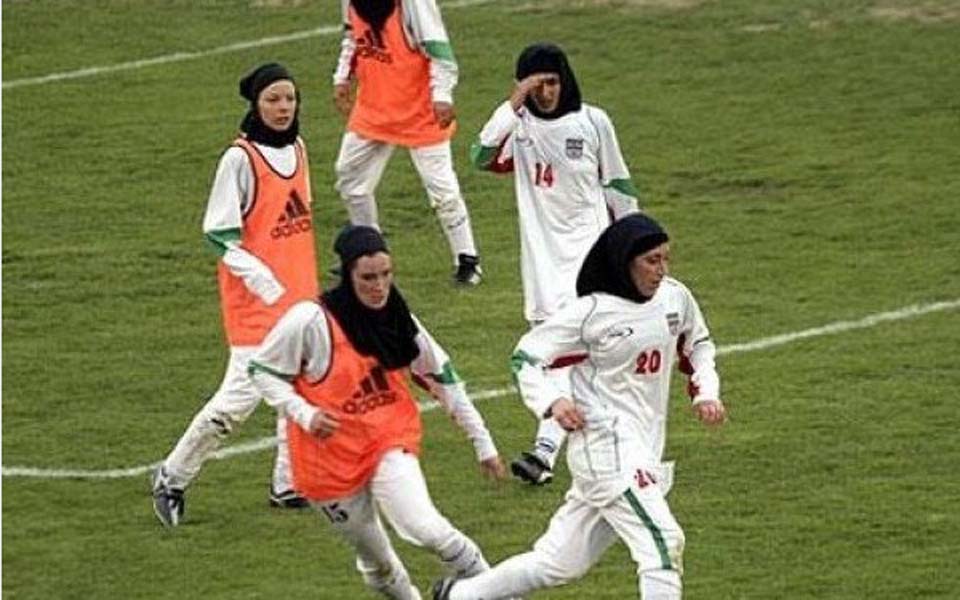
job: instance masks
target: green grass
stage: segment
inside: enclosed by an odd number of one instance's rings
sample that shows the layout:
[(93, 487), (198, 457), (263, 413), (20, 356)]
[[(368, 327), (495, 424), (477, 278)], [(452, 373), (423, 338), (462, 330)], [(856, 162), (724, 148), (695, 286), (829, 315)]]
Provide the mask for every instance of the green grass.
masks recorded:
[[(593, 0), (498, 1), (443, 11), (463, 73), (456, 95), (460, 129), (453, 146), (487, 275), (480, 289), (465, 291), (451, 287), (448, 251), (408, 158), (398, 150), (379, 189), (381, 215), (398, 263), (398, 282), (419, 315), (451, 353), (473, 390), (508, 385), (507, 357), (523, 330), (513, 181), (468, 169), (468, 143), (510, 88), (516, 53), (532, 40), (552, 39), (567, 48), (586, 100), (609, 111), (645, 205), (672, 232), (675, 274), (696, 290), (721, 347), (923, 303), (960, 299), (960, 99), (960, 3), (955, 0), (647, 2)], [(321, 270), (332, 264), (331, 240), (347, 217), (332, 189), (332, 166), (343, 127), (328, 98), (338, 39), (327, 36), (71, 80), (3, 89), (3, 465), (41, 468), (108, 469), (148, 464), (161, 458), (220, 379), (225, 358), (214, 278), (215, 256), (204, 247), (199, 229), (213, 167), (245, 109), (235, 90), (240, 75), (259, 61), (281, 60), (297, 75), (304, 97), (302, 130), (309, 143)], [(960, 318), (951, 310), (749, 352), (726, 354), (718, 360), (732, 419), (722, 431), (704, 432), (690, 417), (677, 387), (667, 452), (680, 462), (670, 504), (687, 533), (685, 588), (687, 598), (955, 598), (960, 590), (954, 563), (960, 533), (956, 391), (960, 386)], [(272, 455), (265, 451), (209, 463), (188, 497), (188, 521), (173, 533), (160, 531), (150, 512), (145, 478), (86, 480), (3, 479), (3, 596), (11, 598), (273, 598), (305, 594), (320, 598), (368, 598), (348, 552), (317, 515), (273, 513), (264, 505)], [(4, 82), (203, 49), (337, 23), (335, 2), (265, 7), (243, 0), (189, 2), (14, 0), (2, 3)], [(569, 481), (565, 470), (543, 491), (481, 481), (469, 445), (443, 414), (427, 413), (424, 465), (436, 504), (496, 561), (528, 548), (544, 528)], [(635, 598), (635, 571), (623, 546), (616, 546), (580, 583), (536, 594), (537, 598)], [(528, 446), (535, 422), (514, 396), (478, 404), (507, 458)], [(399, 541), (397, 547), (423, 591), (440, 572), (434, 558)], [(272, 433), (272, 417), (264, 407), (235, 438), (247, 442)]]

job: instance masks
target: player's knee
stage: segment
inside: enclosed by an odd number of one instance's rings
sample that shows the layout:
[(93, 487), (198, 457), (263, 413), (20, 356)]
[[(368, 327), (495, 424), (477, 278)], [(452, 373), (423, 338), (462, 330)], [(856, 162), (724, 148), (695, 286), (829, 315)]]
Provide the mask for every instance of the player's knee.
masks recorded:
[(586, 561), (582, 561), (574, 560), (575, 557), (567, 555), (540, 554), (536, 557), (539, 563), (539, 568), (546, 578), (547, 585), (552, 586), (558, 586), (573, 582), (583, 577), (588, 571), (591, 565)]
[(213, 407), (208, 404), (201, 412), (198, 419), (199, 426), (202, 430), (219, 438), (226, 438), (232, 431), (236, 420), (233, 416), (226, 412)]
[(431, 515), (392, 524), (398, 535), (406, 541), (421, 547), (438, 550), (445, 546), (451, 538), (455, 537), (456, 532), (451, 524), (446, 519), (439, 515)]

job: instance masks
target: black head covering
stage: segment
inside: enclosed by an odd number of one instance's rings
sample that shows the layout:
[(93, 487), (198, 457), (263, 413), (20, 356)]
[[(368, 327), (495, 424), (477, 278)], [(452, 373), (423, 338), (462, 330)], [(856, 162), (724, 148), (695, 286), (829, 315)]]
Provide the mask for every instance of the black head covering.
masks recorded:
[(396, 4), (395, 0), (351, 0), (351, 4), (360, 18), (370, 25), (375, 32), (381, 32), (386, 21), (394, 10)]
[(533, 99), (529, 96), (525, 99), (525, 104), (528, 110), (537, 117), (549, 120), (556, 119), (581, 108), (581, 95), (576, 79), (563, 50), (554, 44), (546, 43), (537, 43), (529, 46), (522, 51), (518, 59), (516, 69), (516, 80), (520, 81), (532, 74), (540, 72), (547, 72), (559, 74), (561, 87), (560, 98), (557, 108), (552, 113), (545, 113), (538, 109)]
[(382, 366), (390, 370), (408, 366), (420, 353), (415, 340), (418, 330), (405, 301), (397, 288), (392, 285), (386, 306), (380, 309), (367, 308), (357, 297), (352, 282), (352, 273), (357, 261), (361, 257), (389, 251), (381, 234), (371, 227), (350, 225), (344, 228), (337, 237), (334, 248), (340, 258), (342, 278), (338, 286), (321, 295), (323, 302), (333, 315), (356, 350), (362, 354), (376, 357)]
[(637, 213), (623, 218), (607, 228), (593, 245), (584, 261), (577, 278), (576, 286), (578, 297), (597, 292), (603, 292), (640, 303), (650, 300), (639, 293), (630, 276), (630, 263), (632, 259), (668, 241), (668, 235), (655, 220), (645, 215)]
[[(256, 68), (239, 81), (239, 92), (241, 96), (250, 102), (250, 107), (239, 127), (246, 135), (249, 140), (273, 147), (282, 147), (294, 143), (299, 133), (299, 121), (300, 99), (299, 90), (294, 79), (287, 69), (278, 63), (267, 63)], [(271, 128), (263, 122), (258, 110), (257, 101), (262, 91), (270, 85), (278, 80), (288, 80), (294, 83), (297, 99), (297, 107), (290, 127), (284, 131), (278, 131)]]

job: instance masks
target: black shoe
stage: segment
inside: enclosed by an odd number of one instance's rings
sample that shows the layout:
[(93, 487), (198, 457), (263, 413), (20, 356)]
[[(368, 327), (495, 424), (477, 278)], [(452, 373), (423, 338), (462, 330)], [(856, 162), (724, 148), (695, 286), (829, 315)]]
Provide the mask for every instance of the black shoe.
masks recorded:
[(450, 592), (457, 579), (450, 577), (445, 577), (435, 582), (432, 588), (432, 600), (448, 600)]
[(276, 508), (301, 509), (309, 507), (309, 501), (295, 492), (294, 490), (290, 489), (278, 493), (271, 488), (268, 499), (270, 506)]
[(461, 285), (470, 286), (478, 285), (482, 279), (482, 270), (479, 264), (479, 257), (465, 254), (458, 254), (458, 266), (454, 277), (456, 282)]
[(514, 476), (526, 482), (536, 486), (541, 486), (552, 482), (553, 476), (553, 472), (547, 463), (534, 453), (530, 452), (522, 452), (520, 457), (511, 463), (511, 471)]
[(167, 528), (177, 527), (185, 512), (185, 500), (183, 490), (169, 487), (166, 482), (162, 467), (158, 467), (154, 472), (152, 478), (152, 488), (153, 506), (155, 515), (162, 525)]

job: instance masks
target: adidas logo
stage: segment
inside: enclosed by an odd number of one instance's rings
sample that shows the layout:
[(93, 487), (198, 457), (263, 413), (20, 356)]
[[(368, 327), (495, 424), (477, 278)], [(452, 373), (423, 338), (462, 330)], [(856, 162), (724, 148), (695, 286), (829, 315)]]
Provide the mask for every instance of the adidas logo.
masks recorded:
[(312, 227), (310, 212), (295, 190), (292, 190), (283, 213), (278, 220), (277, 224), (271, 231), (271, 238), (276, 239), (283, 237), (289, 237), (296, 234), (310, 231)]
[(390, 389), (384, 369), (380, 366), (375, 366), (368, 375), (361, 380), (359, 389), (354, 392), (348, 400), (340, 406), (345, 414), (364, 414), (397, 401), (397, 394)]
[(380, 34), (367, 29), (362, 36), (356, 40), (356, 56), (362, 58), (370, 58), (386, 64), (392, 64), (392, 56), (386, 50)]

